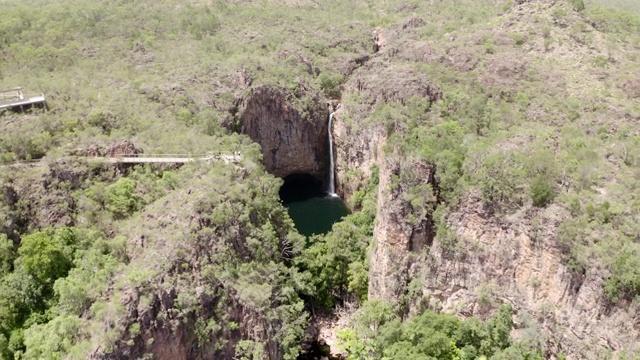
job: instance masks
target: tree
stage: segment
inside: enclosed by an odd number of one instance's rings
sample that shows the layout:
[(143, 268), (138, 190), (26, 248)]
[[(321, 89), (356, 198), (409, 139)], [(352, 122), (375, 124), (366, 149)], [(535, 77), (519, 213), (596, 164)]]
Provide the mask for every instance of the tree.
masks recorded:
[(318, 76), (319, 83), (321, 88), (325, 93), (328, 97), (336, 98), (340, 96), (340, 90), (339, 86), (344, 80), (343, 74), (327, 72), (324, 72)]
[(18, 250), (19, 257), (16, 262), (17, 266), (33, 277), (41, 283), (51, 286), (57, 278), (64, 277), (72, 266), (73, 256), (75, 249), (75, 235), (71, 229), (64, 228), (58, 230), (54, 233), (50, 232), (37, 232), (27, 236), (23, 237), (20, 248)]
[(475, 318), (461, 320), (454, 316), (427, 311), (406, 321), (401, 321), (393, 307), (380, 300), (372, 300), (365, 303), (352, 318), (352, 329), (340, 332), (340, 337), (349, 353), (349, 359), (446, 359), (453, 360), (485, 358), (498, 354), (516, 359), (532, 360), (540, 358), (540, 352), (536, 345), (531, 346), (520, 343), (512, 344), (510, 333), (513, 327), (512, 316), (513, 312), (510, 305), (503, 305), (489, 321), (484, 322)]
[(15, 248), (13, 242), (4, 234), (0, 234), (0, 278), (4, 277), (7, 274), (11, 271), (13, 266), (13, 262), (16, 256)]
[(118, 181), (106, 188), (106, 208), (113, 214), (116, 219), (120, 219), (128, 217), (131, 214), (139, 209), (140, 198), (135, 193), (136, 183), (132, 180), (128, 178), (120, 178)]
[(506, 304), (500, 306), (498, 313), (493, 316), (488, 323), (488, 327), (490, 339), (488, 343), (489, 347), (484, 347), (483, 351), (490, 354), (499, 350), (509, 347), (511, 343), (510, 334), (511, 330), (513, 327), (513, 319), (512, 321), (513, 310), (511, 305)]
[(605, 282), (604, 286), (605, 292), (610, 301), (616, 302), (622, 298), (632, 299), (640, 294), (640, 245), (628, 241), (623, 248), (611, 266), (611, 275)]

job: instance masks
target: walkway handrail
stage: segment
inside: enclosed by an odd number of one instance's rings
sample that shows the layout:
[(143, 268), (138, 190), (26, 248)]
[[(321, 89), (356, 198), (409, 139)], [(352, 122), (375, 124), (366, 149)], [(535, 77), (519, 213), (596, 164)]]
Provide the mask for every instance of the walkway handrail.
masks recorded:
[(104, 156), (94, 156), (94, 158), (146, 158), (150, 157), (159, 158), (173, 157), (180, 158), (193, 158), (211, 156), (215, 156), (210, 154), (152, 154), (142, 153), (140, 154), (116, 154), (109, 156), (110, 155)]
[[(225, 153), (197, 155), (191, 154), (127, 154), (112, 156), (68, 156), (63, 158), (69, 158), (104, 161), (115, 163), (124, 162), (131, 162), (130, 159), (140, 159), (142, 163), (145, 160), (161, 159), (180, 160), (178, 162), (188, 162), (202, 160), (200, 161), (221, 160), (228, 163), (236, 163), (240, 161), (242, 157), (241, 152), (234, 152), (230, 154)], [(45, 158), (40, 159), (26, 160), (19, 160), (7, 163), (0, 163), (0, 166), (7, 166), (20, 164), (41, 163)], [(145, 161), (149, 163), (154, 161)]]
[(0, 94), (0, 104), (8, 104), (14, 102), (19, 102), (25, 100), (27, 100), (40, 97), (44, 98), (44, 94), (42, 93), (37, 93), (29, 94), (25, 95), (20, 92), (10, 96), (5, 95), (6, 91), (1, 93)]
[(213, 158), (220, 157), (239, 156), (241, 155), (238, 151), (231, 154), (227, 153), (217, 153), (195, 154), (151, 154), (147, 153), (131, 154), (115, 154), (111, 156), (94, 156), (94, 158)]

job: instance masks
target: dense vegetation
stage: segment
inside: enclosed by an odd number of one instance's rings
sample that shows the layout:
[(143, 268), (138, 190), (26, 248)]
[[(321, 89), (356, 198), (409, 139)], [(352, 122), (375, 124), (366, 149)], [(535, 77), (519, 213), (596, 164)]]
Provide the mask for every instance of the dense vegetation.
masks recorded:
[[(300, 353), (310, 312), (328, 312), (351, 301), (361, 306), (341, 338), (352, 359), (540, 359), (544, 344), (534, 336), (512, 339), (513, 309), (502, 305), (489, 320), (463, 319), (424, 308), (412, 319), (399, 316), (405, 309), (367, 298), (368, 255), (375, 224), (378, 171), (348, 200), (354, 211), (328, 233), (305, 239), (296, 232), (276, 193), (282, 182), (263, 170), (258, 147), (237, 130), (238, 103), (250, 85), (270, 84), (290, 91), (301, 109), (308, 89), (365, 114), (366, 121), (344, 120), (352, 128), (384, 127), (401, 171), (393, 182), (410, 208), (406, 221), (412, 224), (433, 216), (437, 238), (454, 254), (463, 248), (447, 226), (445, 217), (470, 194), (478, 194), (488, 213), (499, 222), (511, 214), (525, 213), (541, 234), (553, 217), (561, 218), (555, 234), (565, 262), (578, 277), (588, 272), (602, 278), (602, 289), (610, 306), (637, 306), (640, 295), (640, 136), (635, 125), (640, 117), (640, 78), (636, 77), (640, 52), (640, 21), (634, 1), (616, 0), (617, 10), (579, 1), (557, 1), (509, 27), (505, 34), (495, 31), (496, 16), (513, 16), (511, 1), (390, 2), (363, 1), (210, 1), (22, 1), (6, 0), (0, 16), (0, 80), (3, 87), (19, 86), (48, 95), (51, 112), (0, 113), (0, 163), (43, 158), (42, 166), (0, 167), (0, 359), (84, 358), (98, 347), (115, 356), (143, 357), (136, 349), (153, 344), (152, 330), (166, 327), (210, 356), (232, 353), (239, 359), (258, 359), (271, 354), (292, 360)], [(372, 53), (372, 30), (394, 27), (411, 17), (420, 17), (419, 38), (444, 55), (453, 48), (465, 48), (477, 64), (465, 70), (443, 61), (414, 61), (398, 48), (390, 60), (409, 73), (427, 77), (442, 90), (442, 99), (433, 102), (421, 97), (376, 104), (344, 86), (353, 72), (349, 64)], [(243, 153), (240, 166), (196, 163), (181, 167), (138, 166), (125, 169), (65, 158), (69, 155), (108, 146), (128, 139), (147, 153)], [(417, 178), (410, 159), (425, 159), (435, 165), (438, 191)], [(244, 315), (257, 324), (270, 324), (263, 334), (243, 332)], [(152, 327), (144, 316), (152, 311), (157, 320)]]
[(364, 305), (354, 317), (354, 329), (345, 330), (341, 335), (352, 358), (365, 359), (439, 359), (455, 360), (485, 358), (514, 360), (543, 359), (538, 344), (528, 344), (524, 342), (513, 342), (509, 335), (513, 327), (511, 306), (507, 305), (502, 306), (494, 317), (483, 323), (475, 318), (461, 322), (456, 316), (426, 312), (407, 321), (402, 321), (391, 306), (376, 300), (371, 300)]

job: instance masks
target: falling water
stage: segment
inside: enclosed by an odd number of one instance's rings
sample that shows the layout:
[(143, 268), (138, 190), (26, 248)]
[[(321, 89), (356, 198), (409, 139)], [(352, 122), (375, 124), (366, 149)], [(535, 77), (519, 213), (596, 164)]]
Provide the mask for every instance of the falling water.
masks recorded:
[(329, 196), (333, 197), (337, 197), (337, 194), (335, 192), (334, 166), (334, 162), (332, 132), (332, 122), (335, 112), (334, 112), (329, 115), (328, 132), (329, 147), (330, 157), (330, 165), (329, 174), (330, 172), (328, 191)]

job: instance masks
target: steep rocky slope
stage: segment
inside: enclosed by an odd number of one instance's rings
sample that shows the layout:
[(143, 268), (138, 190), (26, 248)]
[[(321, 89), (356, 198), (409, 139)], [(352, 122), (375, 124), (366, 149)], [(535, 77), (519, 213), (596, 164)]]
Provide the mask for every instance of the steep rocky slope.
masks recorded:
[[(544, 82), (568, 81), (560, 96), (570, 96), (585, 89), (581, 88), (587, 81), (597, 88), (609, 80), (608, 75), (576, 58), (588, 59), (599, 56), (598, 41), (591, 47), (585, 46), (572, 34), (544, 50), (531, 29), (525, 25), (548, 17), (554, 36), (564, 37), (562, 29), (583, 22), (566, 3), (546, 1), (521, 2), (500, 18), (501, 26), (483, 35), (456, 33), (450, 36), (451, 44), (417, 41), (415, 35), (424, 24), (419, 18), (378, 31), (376, 48), (379, 52), (370, 59), (371, 69), (360, 68), (345, 85), (342, 105), (334, 131), (336, 135), (338, 187), (347, 198), (355, 192), (374, 166), (379, 169), (378, 209), (369, 274), (369, 298), (378, 298), (404, 306), (409, 313), (416, 314), (429, 307), (468, 316), (487, 317), (501, 302), (514, 305), (520, 329), (516, 333), (538, 332), (536, 340), (545, 348), (545, 357), (598, 358), (639, 350), (640, 328), (638, 308), (630, 300), (612, 304), (604, 294), (605, 271), (600, 268), (577, 268), (568, 261), (567, 248), (563, 243), (557, 227), (572, 215), (564, 206), (554, 205), (542, 209), (526, 203), (499, 215), (486, 204), (478, 190), (469, 190), (445, 218), (447, 231), (445, 236), (436, 236), (433, 225), (439, 219), (433, 212), (416, 222), (408, 222), (408, 214), (415, 211), (413, 204), (402, 201), (402, 172), (416, 173), (421, 182), (431, 184), (434, 198), (438, 197), (438, 168), (427, 159), (416, 161), (401, 154), (386, 140), (388, 136), (403, 129), (394, 124), (374, 122), (382, 106), (377, 102), (404, 104), (413, 96), (430, 103), (442, 98), (437, 77), (427, 82), (407, 70), (406, 62), (413, 62), (416, 67), (433, 64), (438, 68), (461, 73), (476, 71), (470, 77), (480, 82), (487, 92), (503, 98), (514, 97), (535, 67), (536, 76), (548, 77), (540, 69), (541, 62), (570, 57), (581, 64), (560, 77), (581, 76), (585, 82), (575, 82), (547, 77)], [(542, 121), (554, 110), (540, 106), (535, 99), (527, 108), (527, 119)], [(584, 31), (594, 38), (602, 38), (604, 34), (588, 25)], [(558, 76), (565, 63), (557, 62), (547, 70)], [(632, 80), (620, 84), (625, 92), (632, 93)], [(364, 78), (381, 79), (371, 87)], [(526, 146), (515, 138), (508, 146)], [(611, 65), (624, 69), (629, 60), (624, 60), (623, 64)], [(526, 40), (524, 47), (516, 44), (523, 36)], [(634, 117), (627, 113), (616, 117)]]

